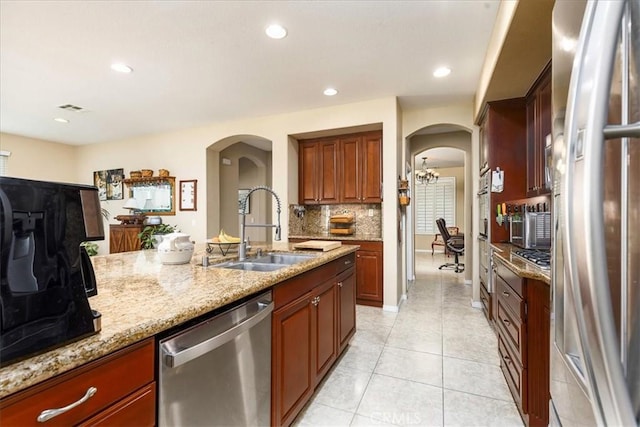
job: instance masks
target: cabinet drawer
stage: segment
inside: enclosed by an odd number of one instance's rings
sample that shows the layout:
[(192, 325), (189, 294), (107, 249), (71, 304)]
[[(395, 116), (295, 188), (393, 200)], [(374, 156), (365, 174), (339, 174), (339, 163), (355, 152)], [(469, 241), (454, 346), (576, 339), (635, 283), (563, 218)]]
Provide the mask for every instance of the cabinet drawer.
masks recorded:
[(524, 301), (502, 278), (498, 276), (496, 282), (496, 287), (497, 297), (504, 307), (510, 310), (515, 318), (520, 321), (524, 320), (525, 316)]
[(480, 297), (483, 308), (483, 312), (488, 320), (491, 320), (492, 316), (491, 309), (491, 296), (486, 289), (485, 285), (481, 279), (480, 293)]
[(149, 339), (83, 366), (19, 393), (3, 401), (0, 407), (2, 414), (2, 424), (6, 426), (19, 425), (38, 425), (37, 418), (45, 410), (65, 407), (81, 399), (92, 386), (96, 389), (95, 394), (79, 405), (47, 421), (47, 425), (75, 425), (85, 420), (144, 386), (154, 381), (154, 339)]
[(338, 275), (344, 271), (350, 268), (355, 266), (355, 253), (351, 253), (332, 262), (335, 263), (335, 275)]
[(497, 256), (494, 256), (494, 259), (497, 271), (497, 279), (501, 279), (513, 289), (520, 298), (522, 298), (524, 294), (523, 285), (523, 279), (504, 265)]
[(499, 334), (505, 342), (505, 344), (510, 346), (514, 355), (521, 364), (526, 365), (526, 354), (525, 331), (524, 326), (520, 320), (513, 317), (510, 311), (506, 310), (500, 299), (498, 299), (496, 318)]
[(81, 424), (80, 427), (96, 426), (123, 426), (152, 427), (156, 424), (155, 419), (156, 412), (155, 408), (156, 394), (156, 383), (154, 382), (146, 386), (112, 406), (103, 411), (94, 417)]
[(522, 414), (527, 412), (527, 398), (522, 394), (527, 388), (527, 370), (523, 368), (519, 362), (515, 360), (500, 336), (498, 337), (498, 346), (501, 368), (505, 377), (508, 386), (513, 396), (516, 403), (521, 409)]

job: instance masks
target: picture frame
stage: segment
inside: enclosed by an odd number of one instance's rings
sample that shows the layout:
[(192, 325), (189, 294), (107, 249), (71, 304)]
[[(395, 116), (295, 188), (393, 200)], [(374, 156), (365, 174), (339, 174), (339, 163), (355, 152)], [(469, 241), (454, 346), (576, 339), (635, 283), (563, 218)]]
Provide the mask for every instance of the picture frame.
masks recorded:
[(124, 176), (124, 171), (123, 167), (118, 169), (102, 170), (93, 172), (93, 180), (94, 184), (98, 189), (99, 199), (100, 201), (115, 200), (123, 200), (124, 198), (123, 184)]
[[(242, 212), (242, 202), (244, 198), (245, 198), (249, 195), (250, 189), (239, 189), (238, 192), (238, 213), (241, 214)], [(245, 214), (249, 214), (250, 212), (250, 198), (247, 198)]]
[(197, 211), (197, 180), (179, 180), (180, 193), (179, 206), (179, 210), (184, 211)]

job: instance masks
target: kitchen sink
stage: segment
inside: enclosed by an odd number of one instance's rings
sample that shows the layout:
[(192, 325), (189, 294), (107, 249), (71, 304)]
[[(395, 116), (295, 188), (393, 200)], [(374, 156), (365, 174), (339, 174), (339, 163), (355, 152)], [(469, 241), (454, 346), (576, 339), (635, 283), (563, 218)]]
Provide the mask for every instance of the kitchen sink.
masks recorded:
[(275, 253), (268, 253), (256, 258), (250, 259), (251, 262), (263, 264), (282, 264), (291, 265), (306, 261), (311, 259), (315, 257), (314, 255), (303, 254), (281, 253), (273, 252)]
[(250, 271), (257, 271), (270, 272), (302, 262), (309, 260), (315, 257), (314, 255), (304, 254), (280, 253), (275, 252), (264, 254), (256, 258), (252, 258), (242, 261), (231, 261), (215, 265), (213, 267)]
[(214, 265), (214, 267), (240, 270), (249, 271), (257, 271), (268, 272), (277, 270), (288, 266), (288, 264), (264, 263), (258, 263), (250, 261), (231, 261), (220, 264)]

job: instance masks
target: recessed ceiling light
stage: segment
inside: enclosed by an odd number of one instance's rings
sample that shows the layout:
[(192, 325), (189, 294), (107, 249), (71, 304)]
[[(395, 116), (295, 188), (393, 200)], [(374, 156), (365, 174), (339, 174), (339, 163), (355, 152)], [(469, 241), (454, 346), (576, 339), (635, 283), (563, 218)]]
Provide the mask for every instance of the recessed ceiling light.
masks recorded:
[(113, 63), (110, 68), (114, 71), (122, 73), (130, 73), (134, 70), (131, 67), (125, 64), (121, 63)]
[(447, 76), (451, 73), (451, 69), (443, 66), (436, 69), (433, 73), (434, 77), (440, 78), (443, 77)]
[(333, 96), (337, 94), (338, 92), (336, 89), (332, 88), (326, 88), (323, 93), (327, 96)]
[(277, 24), (273, 24), (266, 28), (265, 32), (270, 38), (277, 39), (281, 39), (287, 36), (287, 30), (283, 27), (282, 26)]
[(60, 123), (69, 123), (69, 119), (68, 121), (67, 119), (58, 117), (59, 118), (54, 118), (53, 120)]

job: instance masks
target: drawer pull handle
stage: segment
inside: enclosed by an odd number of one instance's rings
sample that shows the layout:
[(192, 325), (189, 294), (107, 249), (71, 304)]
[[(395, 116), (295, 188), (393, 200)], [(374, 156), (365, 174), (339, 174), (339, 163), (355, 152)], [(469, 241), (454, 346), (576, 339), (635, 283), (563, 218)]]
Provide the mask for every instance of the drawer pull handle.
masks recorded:
[(351, 260), (345, 260), (344, 263), (344, 265), (348, 265), (351, 264)]
[(510, 325), (510, 321), (508, 319), (504, 318), (500, 319), (507, 325)]
[(506, 297), (510, 297), (510, 293), (505, 291), (502, 291), (502, 295)]
[(503, 359), (504, 359), (506, 363), (507, 361), (507, 363), (511, 361), (511, 359), (509, 355), (504, 355)]
[(89, 387), (83, 397), (77, 401), (69, 405), (62, 408), (43, 410), (37, 418), (37, 422), (43, 423), (76, 407), (80, 405), (96, 394), (97, 388), (93, 387)]

